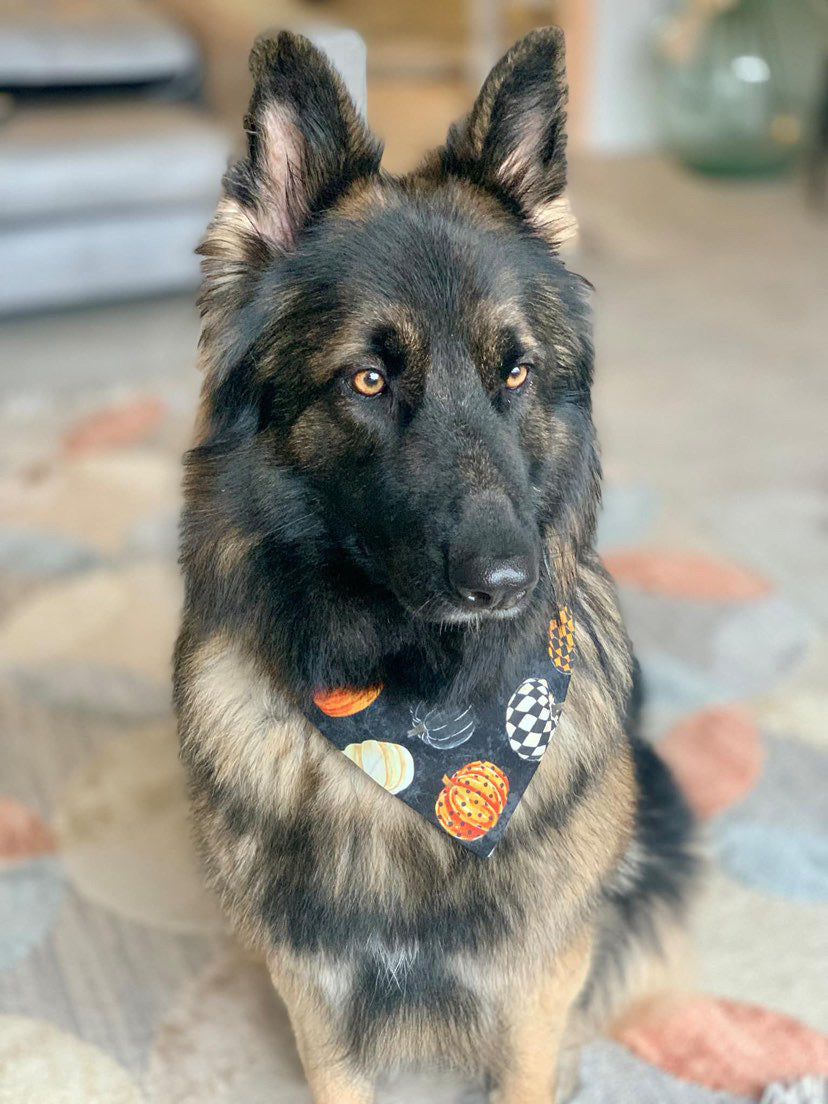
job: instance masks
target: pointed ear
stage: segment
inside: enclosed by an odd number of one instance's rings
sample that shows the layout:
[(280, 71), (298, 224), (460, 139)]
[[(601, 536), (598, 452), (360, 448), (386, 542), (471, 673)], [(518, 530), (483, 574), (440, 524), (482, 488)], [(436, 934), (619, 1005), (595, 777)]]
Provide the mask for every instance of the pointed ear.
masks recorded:
[(206, 330), (210, 328), (211, 311), (217, 323), (245, 304), (256, 276), (274, 257), (293, 249), (308, 223), (359, 179), (378, 172), (383, 149), (367, 129), (335, 70), (322, 52), (302, 36), (283, 31), (275, 37), (263, 37), (256, 42), (249, 58), (254, 87), (245, 123), (247, 154), (227, 171), (218, 208), (200, 248), (204, 279), (201, 301)]
[(451, 128), (441, 158), (444, 172), (463, 176), (497, 194), (507, 205), (517, 210), (554, 247), (575, 233), (575, 222), (564, 194), (567, 177), (566, 144), (566, 105), (568, 93), (566, 81), (564, 35), (558, 27), (537, 29), (515, 45), (491, 71), (468, 117)]

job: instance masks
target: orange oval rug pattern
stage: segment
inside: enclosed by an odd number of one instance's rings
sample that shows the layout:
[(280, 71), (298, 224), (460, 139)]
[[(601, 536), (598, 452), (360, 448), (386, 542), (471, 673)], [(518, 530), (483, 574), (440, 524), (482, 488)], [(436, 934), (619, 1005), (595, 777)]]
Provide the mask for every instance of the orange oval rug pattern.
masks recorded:
[(752, 600), (766, 596), (771, 590), (770, 584), (763, 578), (737, 565), (715, 560), (699, 554), (648, 550), (628, 550), (609, 553), (604, 558), (604, 564), (616, 582), (665, 597), (701, 601), (735, 602)]
[(65, 452), (71, 456), (130, 445), (146, 439), (158, 426), (166, 414), (166, 406), (160, 398), (153, 396), (145, 396), (114, 406), (98, 410), (80, 421), (67, 433), (63, 443)]
[(828, 1037), (788, 1016), (745, 1003), (709, 997), (696, 997), (662, 1012), (657, 1019), (636, 1021), (624, 1026), (617, 1039), (641, 1059), (678, 1078), (712, 1089), (759, 1099), (768, 1084), (807, 1076), (828, 1076)]
[(54, 835), (37, 814), (18, 801), (10, 798), (0, 797), (0, 860), (18, 860), (54, 852), (56, 845)]
[(734, 805), (753, 789), (762, 770), (764, 753), (758, 729), (748, 710), (733, 705), (703, 709), (683, 719), (672, 728), (658, 745), (658, 752), (671, 768), (688, 802), (699, 817), (706, 819)]

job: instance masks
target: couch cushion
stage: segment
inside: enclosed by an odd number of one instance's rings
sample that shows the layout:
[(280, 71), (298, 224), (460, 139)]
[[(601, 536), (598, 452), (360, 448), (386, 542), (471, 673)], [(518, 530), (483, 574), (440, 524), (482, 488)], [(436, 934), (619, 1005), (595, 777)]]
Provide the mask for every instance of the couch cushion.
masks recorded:
[(36, 88), (60, 85), (85, 85), (157, 81), (191, 71), (197, 64), (197, 50), (189, 36), (137, 0), (0, 0), (0, 87)]
[(18, 109), (3, 126), (0, 147), (0, 224), (27, 219), (45, 220), (82, 212), (98, 215), (110, 211), (217, 198), (228, 155), (228, 142), (221, 129), (192, 107), (160, 103), (118, 102)]

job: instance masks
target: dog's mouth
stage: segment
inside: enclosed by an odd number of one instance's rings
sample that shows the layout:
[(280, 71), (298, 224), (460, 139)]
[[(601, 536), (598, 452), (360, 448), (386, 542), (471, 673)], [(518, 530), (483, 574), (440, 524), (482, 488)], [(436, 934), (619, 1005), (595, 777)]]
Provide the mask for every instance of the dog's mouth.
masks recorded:
[(526, 599), (507, 608), (474, 610), (455, 605), (450, 608), (448, 613), (441, 618), (443, 622), (452, 624), (475, 623), (482, 621), (507, 621), (517, 619), (522, 613), (528, 604), (528, 595)]

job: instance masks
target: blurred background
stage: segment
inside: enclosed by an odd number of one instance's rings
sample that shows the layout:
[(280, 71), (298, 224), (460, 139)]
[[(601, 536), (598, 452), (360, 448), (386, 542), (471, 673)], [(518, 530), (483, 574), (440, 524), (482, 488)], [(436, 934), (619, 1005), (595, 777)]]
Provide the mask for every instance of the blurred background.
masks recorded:
[[(826, 1104), (828, 1069), (828, 572), (825, 427), (828, 422), (828, 0), (304, 0), (0, 0), (0, 1100), (39, 1103), (220, 1104), (307, 1100), (284, 1017), (261, 969), (238, 952), (204, 891), (190, 845), (169, 700), (169, 661), (181, 599), (175, 550), (180, 457), (187, 444), (198, 394), (195, 246), (212, 211), (249, 92), (246, 57), (256, 33), (284, 25), (307, 32), (329, 53), (386, 149), (386, 167), (402, 172), (441, 140), (506, 46), (535, 26), (556, 22), (566, 29), (570, 83), (571, 202), (581, 226), (566, 262), (595, 284), (597, 363), (595, 405), (607, 480), (598, 544), (615, 578), (648, 688), (646, 727), (701, 818), (711, 870), (696, 915), (687, 994), (586, 1051), (579, 1102)], [(481, 1101), (476, 1089), (442, 1082), (426, 1090), (392, 1085), (383, 1100)]]

